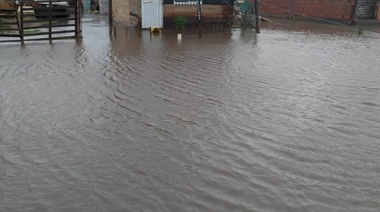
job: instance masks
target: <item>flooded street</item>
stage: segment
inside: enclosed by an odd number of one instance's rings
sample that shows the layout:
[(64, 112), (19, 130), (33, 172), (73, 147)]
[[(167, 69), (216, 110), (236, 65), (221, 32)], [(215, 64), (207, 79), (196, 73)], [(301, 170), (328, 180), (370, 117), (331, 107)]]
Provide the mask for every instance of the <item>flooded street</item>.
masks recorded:
[(117, 30), (116, 38), (109, 35), (108, 24), (104, 19), (85, 17), (83, 21), (83, 40), (56, 41), (50, 43), (5, 44), (0, 46), (0, 211), (253, 211), (361, 211), (376, 212), (380, 210), (380, 34), (369, 32), (360, 35), (354, 29), (308, 22), (284, 22), (278, 25), (266, 23), (260, 34), (238, 29), (216, 33), (205, 33), (201, 40), (196, 33), (183, 35), (183, 40), (178, 42), (174, 33), (150, 37), (149, 32)]

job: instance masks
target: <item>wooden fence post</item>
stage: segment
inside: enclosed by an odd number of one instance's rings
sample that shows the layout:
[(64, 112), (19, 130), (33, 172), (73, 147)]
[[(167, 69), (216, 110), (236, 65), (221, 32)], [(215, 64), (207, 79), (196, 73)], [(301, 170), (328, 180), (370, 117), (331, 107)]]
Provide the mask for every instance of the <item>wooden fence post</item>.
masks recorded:
[(78, 15), (79, 11), (78, 2), (78, 0), (74, 0), (74, 4), (75, 16), (75, 37), (78, 38), (80, 33), (79, 30), (80, 30), (79, 25), (80, 23), (78, 17), (79, 19)]
[(202, 38), (202, 15), (201, 4), (201, 0), (197, 0), (197, 10), (198, 26), (199, 34), (199, 38)]
[(255, 18), (256, 24), (255, 28), (256, 27), (255, 29), (257, 33), (260, 33), (260, 20), (259, 11), (259, 7), (258, 0), (255, 0)]
[[(19, 30), (21, 43), (24, 43), (24, 16), (23, 3), (20, 3), (19, 8), (20, 6), (20, 17)], [(17, 20), (18, 22), (18, 18), (17, 16)], [(17, 15), (17, 12), (16, 13)]]

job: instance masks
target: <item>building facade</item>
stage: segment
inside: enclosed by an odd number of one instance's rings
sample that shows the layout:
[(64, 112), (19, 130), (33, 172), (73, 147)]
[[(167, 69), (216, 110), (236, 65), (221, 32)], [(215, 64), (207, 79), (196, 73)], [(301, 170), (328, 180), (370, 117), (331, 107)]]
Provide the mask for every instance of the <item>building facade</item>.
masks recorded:
[(260, 10), (262, 14), (274, 15), (294, 17), (298, 16), (313, 17), (328, 19), (336, 20), (349, 21), (353, 19), (355, 7), (356, 0), (320, 0), (316, 1), (294, 0), (261, 0), (260, 3)]
[[(380, 20), (380, 0), (297, 0), (260, 0), (260, 13), (264, 15), (272, 15), (286, 17), (311, 17), (343, 21), (349, 23), (357, 19), (375, 19)], [(112, 16), (114, 22), (129, 26), (138, 26), (141, 22), (141, 2), (162, 1), (164, 13), (164, 19), (173, 19), (166, 14), (171, 14), (180, 15), (182, 10), (184, 14), (190, 12), (183, 9), (176, 9), (175, 2), (190, 1), (188, 0), (111, 0), (113, 7)], [(227, 6), (220, 9), (222, 4), (229, 1), (217, 1), (203, 0), (202, 8), (204, 7), (211, 10), (223, 11), (215, 15), (215, 17), (221, 17), (225, 19), (228, 14), (226, 12)], [(254, 4), (255, 0), (247, 0)], [(214, 3), (208, 5), (207, 1)], [(216, 6), (214, 2), (218, 2)], [(194, 9), (191, 9), (191, 14)], [(215, 5), (215, 7), (210, 5)]]

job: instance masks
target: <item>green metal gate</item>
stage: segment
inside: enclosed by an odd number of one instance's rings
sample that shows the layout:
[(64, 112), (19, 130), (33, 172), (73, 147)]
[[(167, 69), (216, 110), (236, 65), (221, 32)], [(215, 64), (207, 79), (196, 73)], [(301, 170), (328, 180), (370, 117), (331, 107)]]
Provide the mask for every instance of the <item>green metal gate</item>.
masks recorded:
[(0, 42), (18, 42), (44, 40), (73, 39), (81, 36), (80, 21), (80, 10), (78, 0), (22, 0), (20, 1), (16, 1), (8, 2), (5, 7), (0, 8)]

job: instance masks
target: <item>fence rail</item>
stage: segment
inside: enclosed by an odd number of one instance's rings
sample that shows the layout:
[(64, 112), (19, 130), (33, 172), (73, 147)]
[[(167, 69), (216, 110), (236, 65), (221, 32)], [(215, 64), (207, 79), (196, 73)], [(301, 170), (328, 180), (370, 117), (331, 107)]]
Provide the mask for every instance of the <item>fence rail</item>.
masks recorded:
[[(0, 37), (3, 37), (8, 38), (4, 40), (7, 42), (11, 42), (20, 41), (20, 39), (16, 40), (14, 39), (16, 38), (20, 38), (19, 18), (18, 13), (16, 8), (9, 6), (3, 7), (5, 6), (1, 7), (0, 8)], [(7, 20), (8, 21), (3, 21), (3, 20)]]

